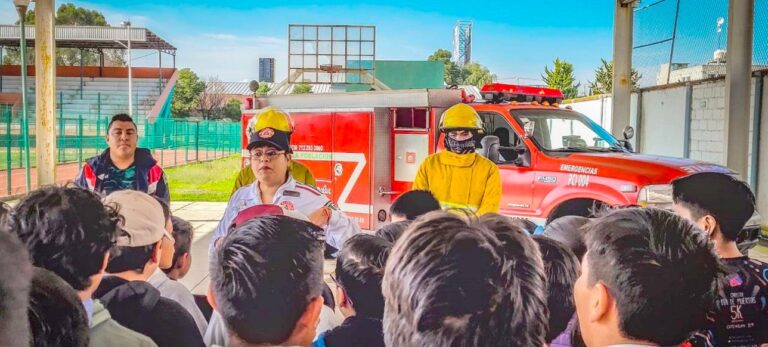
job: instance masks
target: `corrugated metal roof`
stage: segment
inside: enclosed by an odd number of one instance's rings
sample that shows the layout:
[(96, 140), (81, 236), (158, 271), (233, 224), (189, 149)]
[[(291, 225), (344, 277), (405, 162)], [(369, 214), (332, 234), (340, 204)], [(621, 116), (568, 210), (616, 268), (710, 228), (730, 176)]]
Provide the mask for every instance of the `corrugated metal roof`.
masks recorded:
[[(220, 92), (221, 94), (232, 95), (244, 95), (248, 96), (252, 95), (249, 86), (249, 82), (214, 82), (209, 84), (208, 89)], [(332, 84), (311, 84), (312, 92), (316, 94), (330, 93), (334, 92)], [(285, 94), (291, 94), (295, 85), (292, 85), (286, 92)], [(277, 83), (266, 83), (272, 90)], [(260, 82), (260, 84), (264, 84), (265, 82)], [(339, 90), (343, 92), (345, 90)]]
[[(123, 27), (95, 26), (55, 26), (56, 47), (61, 48), (94, 48), (123, 49), (122, 45), (115, 41), (126, 41), (128, 37), (128, 29)], [(176, 51), (175, 47), (146, 28), (130, 27), (130, 34), (132, 49), (158, 49)], [(0, 25), (0, 46), (19, 47), (20, 31), (19, 25)], [(25, 33), (28, 47), (34, 46), (35, 32), (35, 26), (25, 26)]]

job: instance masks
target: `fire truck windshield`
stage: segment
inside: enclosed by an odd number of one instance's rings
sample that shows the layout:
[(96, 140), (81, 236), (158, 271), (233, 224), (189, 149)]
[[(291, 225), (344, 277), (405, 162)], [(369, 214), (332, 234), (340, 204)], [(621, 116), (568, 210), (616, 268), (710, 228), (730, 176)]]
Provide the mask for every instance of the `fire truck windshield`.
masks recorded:
[(618, 141), (610, 133), (588, 118), (576, 112), (559, 109), (544, 110), (540, 109), (523, 110), (515, 109), (509, 111), (525, 130), (526, 136), (532, 138), (541, 150), (552, 152), (624, 152), (625, 150)]

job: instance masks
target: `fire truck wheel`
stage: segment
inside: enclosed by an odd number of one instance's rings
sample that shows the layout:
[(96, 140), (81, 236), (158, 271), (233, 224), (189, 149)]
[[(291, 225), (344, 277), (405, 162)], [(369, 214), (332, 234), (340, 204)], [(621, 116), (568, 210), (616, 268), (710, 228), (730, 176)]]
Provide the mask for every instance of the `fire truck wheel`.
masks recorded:
[(608, 205), (601, 201), (590, 199), (572, 199), (561, 204), (556, 208), (553, 211), (547, 218), (547, 224), (554, 220), (564, 216), (577, 216), (588, 217), (590, 218), (596, 216), (601, 211), (605, 209)]

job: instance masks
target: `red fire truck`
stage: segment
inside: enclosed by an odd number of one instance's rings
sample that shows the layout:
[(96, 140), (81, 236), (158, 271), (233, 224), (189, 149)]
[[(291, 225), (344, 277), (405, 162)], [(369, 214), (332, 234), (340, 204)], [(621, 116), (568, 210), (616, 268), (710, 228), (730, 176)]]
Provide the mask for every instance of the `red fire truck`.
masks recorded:
[[(698, 172), (711, 171), (736, 174), (725, 167), (699, 161), (633, 153), (629, 141), (635, 132), (630, 127), (625, 130), (623, 139), (617, 139), (586, 116), (557, 106), (563, 96), (559, 90), (502, 84), (492, 84), (482, 87), (482, 101), (474, 102), (460, 89), (431, 89), (267, 96), (252, 101), (256, 108), (276, 106), (290, 112), (296, 124), (296, 130), (291, 139), (295, 159), (305, 164), (315, 176), (318, 189), (329, 196), (346, 213), (357, 220), (363, 229), (373, 230), (388, 220), (388, 208), (397, 195), (408, 190), (422, 161), (429, 155), (442, 148), (442, 139), (437, 127), (441, 113), (456, 103), (469, 102), (483, 118), (485, 129), (479, 152), (499, 165), (503, 188), (500, 210), (503, 215), (525, 217), (539, 224), (564, 215), (588, 215), (595, 207), (625, 205), (669, 207), (672, 202), (670, 182), (679, 177)], [(744, 247), (753, 247), (759, 235), (759, 216), (755, 215), (742, 235)], [(258, 109), (243, 110), (243, 129)], [(243, 151), (244, 164), (249, 153)], [(244, 133), (243, 149), (248, 143)]]

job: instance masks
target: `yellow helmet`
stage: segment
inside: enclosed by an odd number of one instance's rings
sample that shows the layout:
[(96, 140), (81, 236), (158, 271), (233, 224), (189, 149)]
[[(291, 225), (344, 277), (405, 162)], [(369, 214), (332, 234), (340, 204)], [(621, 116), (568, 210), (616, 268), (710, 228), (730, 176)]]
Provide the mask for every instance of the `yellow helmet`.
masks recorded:
[(294, 121), (288, 113), (276, 107), (271, 106), (263, 109), (249, 121), (248, 129), (253, 132), (258, 132), (265, 128), (270, 128), (291, 134), (294, 131), (295, 125)]
[(481, 118), (475, 110), (475, 109), (468, 105), (463, 103), (459, 103), (449, 108), (442, 114), (439, 124), (439, 129), (442, 131), (446, 131), (452, 129), (468, 129), (483, 131), (483, 123)]

